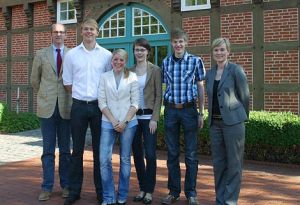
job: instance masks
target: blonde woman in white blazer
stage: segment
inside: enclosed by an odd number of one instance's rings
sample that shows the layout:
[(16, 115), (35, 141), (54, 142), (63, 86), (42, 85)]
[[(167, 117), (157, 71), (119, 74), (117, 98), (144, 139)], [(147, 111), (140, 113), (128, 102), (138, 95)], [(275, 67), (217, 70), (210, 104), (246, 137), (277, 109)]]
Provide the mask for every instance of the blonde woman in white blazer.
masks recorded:
[[(121, 48), (113, 52), (112, 61), (112, 65), (113, 69), (101, 75), (98, 96), (99, 106), (102, 112), (101, 134), (100, 145), (100, 169), (102, 178), (103, 196), (103, 205), (112, 204), (116, 203), (120, 205), (126, 204), (128, 195), (131, 167), (131, 163), (130, 159), (131, 155), (131, 146), (137, 125), (136, 112), (138, 108), (139, 100), (139, 91), (138, 82), (136, 74), (125, 68), (128, 56), (127, 52)], [(120, 163), (119, 182), (117, 195), (115, 191), (113, 173), (111, 160), (113, 147), (115, 140), (119, 137), (120, 144)]]

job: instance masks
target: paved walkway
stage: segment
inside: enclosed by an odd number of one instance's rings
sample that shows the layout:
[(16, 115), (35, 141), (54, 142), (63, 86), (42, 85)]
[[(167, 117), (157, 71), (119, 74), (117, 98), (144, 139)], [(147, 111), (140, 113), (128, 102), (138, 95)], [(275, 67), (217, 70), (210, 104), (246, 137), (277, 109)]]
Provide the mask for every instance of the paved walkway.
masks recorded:
[[(63, 200), (60, 195), (60, 189), (58, 185), (58, 178), (56, 174), (56, 183), (53, 194), (50, 200), (46, 202), (40, 202), (36, 199), (40, 191), (41, 175), (41, 165), (40, 158), (42, 145), (40, 130), (35, 130), (27, 132), (10, 135), (0, 135), (0, 205), (56, 205), (63, 204)], [(300, 205), (300, 166), (288, 166), (280, 164), (268, 164), (246, 161), (244, 167), (243, 182), (240, 197), (239, 204), (244, 205)], [(214, 205), (214, 188), (211, 161), (208, 157), (200, 156), (199, 172), (197, 181), (198, 195), (201, 205)], [(81, 198), (75, 205), (98, 205), (95, 197), (92, 177), (92, 153), (90, 149), (89, 139), (84, 157), (84, 171), (85, 175)], [(158, 151), (158, 162), (157, 183), (154, 195), (153, 205), (160, 204), (159, 200), (169, 192), (166, 187), (167, 183), (166, 152), (162, 151)], [(133, 167), (129, 194), (131, 199), (138, 191), (135, 169)], [(113, 162), (114, 170), (117, 172), (119, 164), (118, 151), (116, 148), (113, 158)], [(182, 193), (180, 200), (175, 205), (182, 205), (187, 203)], [(181, 163), (182, 171), (182, 176), (184, 176), (184, 163)], [(130, 205), (139, 204), (129, 201)], [(115, 172), (116, 182), (118, 177)], [(182, 158), (181, 162), (185, 162)]]

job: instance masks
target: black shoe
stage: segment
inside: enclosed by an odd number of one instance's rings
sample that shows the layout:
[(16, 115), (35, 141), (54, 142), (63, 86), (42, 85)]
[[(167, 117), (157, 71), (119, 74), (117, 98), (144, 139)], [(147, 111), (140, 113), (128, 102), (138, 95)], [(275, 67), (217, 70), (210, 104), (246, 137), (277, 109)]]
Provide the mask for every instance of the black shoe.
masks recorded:
[(65, 199), (64, 204), (65, 205), (71, 205), (75, 203), (76, 201), (80, 199), (80, 196), (78, 195), (72, 195), (74, 196), (69, 196), (69, 197)]
[(126, 205), (126, 202), (121, 202), (123, 203), (117, 202), (117, 205)]
[(97, 200), (99, 205), (101, 205), (103, 201), (103, 200), (102, 196), (98, 195), (97, 196)]

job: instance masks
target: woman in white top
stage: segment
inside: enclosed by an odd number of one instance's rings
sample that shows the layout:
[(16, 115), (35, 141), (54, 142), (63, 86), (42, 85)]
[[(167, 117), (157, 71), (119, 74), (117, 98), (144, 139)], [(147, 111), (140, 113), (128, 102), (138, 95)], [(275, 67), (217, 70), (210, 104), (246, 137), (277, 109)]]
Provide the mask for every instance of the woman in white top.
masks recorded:
[(147, 40), (143, 38), (140, 38), (135, 41), (133, 46), (136, 63), (132, 71), (136, 73), (138, 78), (140, 94), (140, 98), (139, 109), (136, 114), (138, 119), (138, 125), (132, 145), (135, 166), (139, 183), (140, 193), (132, 199), (136, 202), (141, 201), (145, 204), (150, 204), (152, 201), (152, 194), (154, 191), (156, 180), (156, 155), (157, 133), (157, 124), (159, 119), (162, 97), (161, 69), (147, 60), (150, 52), (151, 48)]
[[(113, 51), (112, 62), (112, 70), (101, 75), (98, 96), (99, 107), (103, 114), (102, 117), (100, 147), (100, 168), (102, 179), (103, 197), (103, 201), (102, 205), (113, 204), (117, 203), (121, 205), (126, 203), (128, 195), (130, 174), (131, 170), (131, 146), (135, 131), (136, 131), (137, 120), (135, 114), (138, 108), (139, 98), (139, 94), (137, 77), (135, 73), (129, 71), (125, 66), (127, 61), (128, 55), (125, 50), (121, 49)], [(116, 196), (115, 191), (113, 173), (111, 160), (114, 142), (119, 137), (120, 144), (120, 166), (118, 191)]]

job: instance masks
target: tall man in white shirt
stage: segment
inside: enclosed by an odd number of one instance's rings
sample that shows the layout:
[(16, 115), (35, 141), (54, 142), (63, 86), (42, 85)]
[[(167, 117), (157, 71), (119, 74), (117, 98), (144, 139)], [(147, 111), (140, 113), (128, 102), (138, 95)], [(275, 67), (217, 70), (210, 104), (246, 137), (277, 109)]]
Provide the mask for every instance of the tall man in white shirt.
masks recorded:
[(85, 19), (81, 25), (81, 34), (83, 38), (83, 42), (78, 46), (70, 50), (65, 57), (63, 67), (64, 67), (63, 82), (67, 90), (72, 93), (73, 102), (71, 110), (71, 129), (73, 144), (73, 148), (70, 165), (70, 182), (69, 186), (70, 192), (69, 197), (65, 200), (64, 205), (70, 205), (79, 199), (83, 180), (83, 155), (87, 128), (90, 126), (92, 137), (92, 142), (94, 165), (94, 182), (98, 201), (101, 205), (102, 199), (102, 190), (99, 163), (99, 150), (100, 132), (101, 113), (99, 108), (97, 99), (98, 95), (98, 87), (101, 74), (111, 69), (111, 52), (102, 47), (97, 44), (96, 39), (98, 35), (99, 29), (97, 22), (93, 19)]

